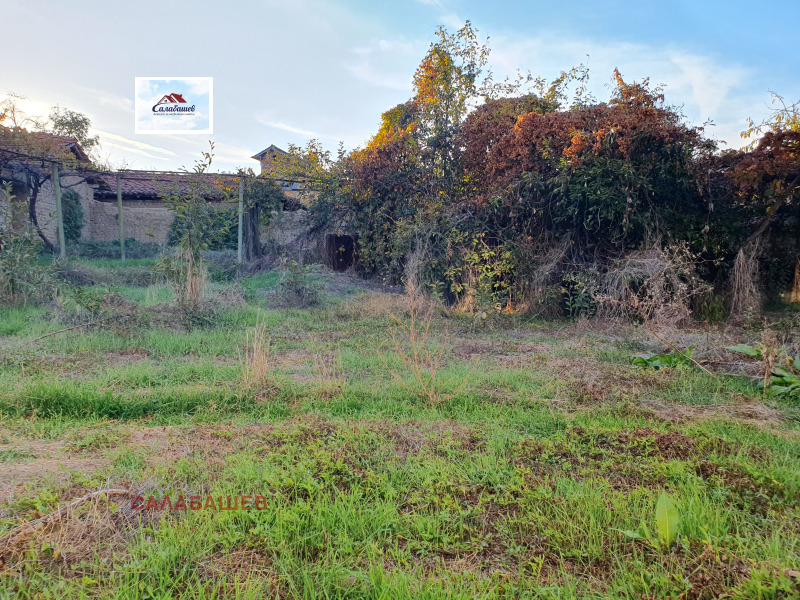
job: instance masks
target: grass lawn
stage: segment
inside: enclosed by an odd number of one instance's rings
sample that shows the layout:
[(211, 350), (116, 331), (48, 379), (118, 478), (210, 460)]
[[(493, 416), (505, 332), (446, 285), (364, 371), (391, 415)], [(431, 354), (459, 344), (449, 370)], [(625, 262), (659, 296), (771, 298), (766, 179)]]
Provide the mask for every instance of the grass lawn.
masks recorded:
[[(170, 287), (149, 280), (150, 261), (131, 262), (122, 272), (114, 260), (75, 264), (137, 311), (136, 320), (114, 319), (62, 331), (93, 320), (76, 308), (0, 308), (0, 537), (97, 490), (120, 489), (131, 493), (92, 499), (39, 528), (0, 543), (0, 598), (443, 598), (800, 598), (800, 402), (765, 398), (750, 379), (717, 370), (721, 348), (739, 334), (706, 329), (664, 334), (694, 349), (714, 374), (692, 367), (656, 370), (631, 366), (634, 354), (665, 349), (645, 328), (509, 316), (483, 321), (435, 309), (424, 349), (409, 329), (404, 297), (362, 288), (329, 272), (312, 276), (323, 300), (309, 309), (273, 302), (280, 275), (274, 271), (208, 287), (213, 316), (189, 324), (174, 317)], [(270, 339), (253, 347), (259, 328)], [(188, 510), (168, 508), (173, 504), (184, 498)]]

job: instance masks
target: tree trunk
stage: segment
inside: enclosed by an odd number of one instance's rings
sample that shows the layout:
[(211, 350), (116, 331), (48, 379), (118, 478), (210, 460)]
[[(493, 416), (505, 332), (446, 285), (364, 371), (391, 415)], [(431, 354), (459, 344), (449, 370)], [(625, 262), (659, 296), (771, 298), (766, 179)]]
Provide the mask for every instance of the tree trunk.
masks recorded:
[(260, 240), (259, 219), (259, 206), (254, 206), (249, 208), (245, 214), (244, 241), (244, 260), (251, 261), (259, 259), (263, 257), (263, 251)]
[(796, 206), (795, 212), (797, 225), (796, 229), (795, 240), (796, 258), (793, 284), (790, 292), (788, 301), (793, 304), (796, 303), (800, 303), (800, 206)]
[(798, 254), (796, 261), (793, 285), (790, 296), (789, 303), (800, 303), (800, 254)]
[(39, 236), (42, 240), (45, 246), (51, 253), (55, 253), (57, 250), (53, 243), (51, 243), (42, 230), (38, 222), (38, 219), (36, 213), (36, 202), (40, 188), (39, 182), (35, 182), (30, 186), (31, 192), (28, 203), (29, 213), (29, 217)]

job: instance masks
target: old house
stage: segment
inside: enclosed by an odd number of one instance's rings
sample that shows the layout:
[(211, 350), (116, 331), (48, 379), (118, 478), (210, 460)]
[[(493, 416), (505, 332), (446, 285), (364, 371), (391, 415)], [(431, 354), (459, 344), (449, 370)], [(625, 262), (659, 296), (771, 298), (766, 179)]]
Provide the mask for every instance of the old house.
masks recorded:
[[(86, 154), (74, 138), (24, 132), (25, 145), (17, 144), (13, 136), (0, 136), (0, 178), (11, 182), (18, 202), (14, 212), (0, 210), (0, 231), (5, 225), (1, 219), (12, 219), (17, 227), (24, 227), (34, 220), (25, 208), (34, 196), (35, 221), (52, 248), (58, 247), (55, 197), (52, 181), (52, 161), (58, 159), (62, 193), (73, 192), (79, 196), (83, 215), (83, 223), (80, 233), (80, 241), (118, 241), (120, 233), (117, 183), (121, 194), (125, 238), (144, 243), (167, 244), (175, 215), (164, 200), (165, 195), (186, 189), (190, 177), (200, 180), (207, 191), (206, 200), (212, 203), (229, 203), (232, 208), (238, 199), (236, 176), (221, 174), (206, 174), (202, 175), (138, 170), (128, 170), (112, 173), (95, 170)], [(309, 241), (309, 221), (300, 183), (277, 181), (285, 196), (282, 208), (271, 216), (269, 230), (262, 232), (264, 240), (288, 255), (305, 256), (305, 260), (318, 253), (319, 240)], [(259, 161), (261, 174), (269, 178), (277, 157), (287, 153), (272, 144), (254, 156)]]
[[(12, 221), (15, 228), (24, 227), (29, 221), (40, 230), (43, 237), (52, 245), (58, 245), (55, 195), (52, 180), (52, 166), (54, 160), (61, 164), (59, 181), (62, 192), (76, 194), (85, 215), (91, 212), (95, 183), (89, 158), (75, 138), (54, 135), (50, 133), (13, 131), (7, 128), (0, 128), (0, 181), (11, 182), (16, 204), (0, 211), (0, 219)], [(88, 235), (88, 222), (85, 220), (81, 235)], [(0, 221), (0, 228), (7, 227), (7, 223)], [(26, 209), (32, 205), (34, 210)]]
[(117, 190), (117, 178), (119, 177), (125, 237), (144, 243), (167, 244), (174, 214), (164, 200), (165, 195), (186, 190), (188, 176), (200, 179), (206, 201), (214, 203), (231, 202), (231, 197), (222, 191), (223, 183), (219, 176), (213, 174), (191, 175), (145, 171), (128, 170), (117, 173), (102, 173), (97, 176), (87, 238), (92, 241), (111, 241), (119, 239), (119, 224)]

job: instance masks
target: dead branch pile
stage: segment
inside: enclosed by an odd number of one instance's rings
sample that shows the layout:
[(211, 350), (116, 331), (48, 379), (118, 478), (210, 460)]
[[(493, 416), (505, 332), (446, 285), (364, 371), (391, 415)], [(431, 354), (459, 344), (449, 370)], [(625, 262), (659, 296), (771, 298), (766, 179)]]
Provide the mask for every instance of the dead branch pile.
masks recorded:
[(611, 318), (631, 318), (662, 326), (677, 327), (689, 321), (691, 313), (690, 307), (692, 298), (709, 290), (710, 286), (702, 282), (696, 274), (696, 258), (683, 243), (662, 249), (657, 246), (631, 253), (614, 263), (601, 278), (597, 295), (598, 315)]
[(560, 315), (559, 298), (560, 282), (563, 271), (564, 262), (570, 247), (570, 241), (565, 239), (560, 242), (548, 241), (541, 243), (532, 242), (522, 245), (521, 250), (526, 259), (524, 265), (520, 265), (522, 278), (525, 282), (522, 296), (526, 305), (526, 312), (536, 316), (555, 317)]
[(741, 321), (746, 319), (748, 315), (758, 312), (763, 299), (758, 285), (759, 275), (759, 259), (760, 248), (757, 242), (747, 247), (740, 249), (736, 257), (730, 280), (730, 313), (732, 321)]

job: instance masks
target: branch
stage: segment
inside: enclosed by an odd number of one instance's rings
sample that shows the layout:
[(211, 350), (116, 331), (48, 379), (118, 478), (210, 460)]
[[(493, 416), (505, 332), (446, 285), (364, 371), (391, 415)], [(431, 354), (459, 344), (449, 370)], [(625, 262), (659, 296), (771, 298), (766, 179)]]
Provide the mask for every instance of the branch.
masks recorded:
[(33, 343), (48, 337), (80, 328), (96, 324), (101, 323), (115, 317), (107, 317), (102, 319), (101, 319), (84, 323), (77, 325), (64, 329), (46, 334), (37, 338), (30, 340), (29, 339), (29, 343)]
[(774, 219), (777, 212), (792, 196), (800, 181), (800, 174), (788, 185), (788, 191), (780, 200), (771, 206), (766, 217), (756, 231), (748, 238), (747, 243), (753, 242), (761, 236), (767, 229)]
[(690, 356), (681, 351), (673, 344), (667, 340), (658, 335), (655, 331), (650, 323), (648, 321), (648, 327), (653, 335), (660, 341), (671, 348), (672, 350), (690, 361), (709, 375), (714, 378), (716, 378), (715, 374), (700, 364), (700, 363)]
[(37, 178), (32, 186), (32, 193), (29, 199), (28, 205), (29, 211), (29, 217), (32, 223), (35, 227), (40, 238), (51, 253), (56, 253), (56, 248), (45, 235), (38, 222), (38, 218), (36, 214), (36, 202), (40, 188), (41, 183)]
[(19, 538), (24, 535), (30, 534), (44, 526), (59, 520), (70, 511), (102, 495), (109, 496), (118, 496), (120, 495), (129, 496), (133, 493), (126, 489), (105, 489), (90, 493), (61, 508), (54, 512), (35, 520), (20, 526), (11, 531), (0, 539), (0, 556), (9, 553), (11, 544)]

